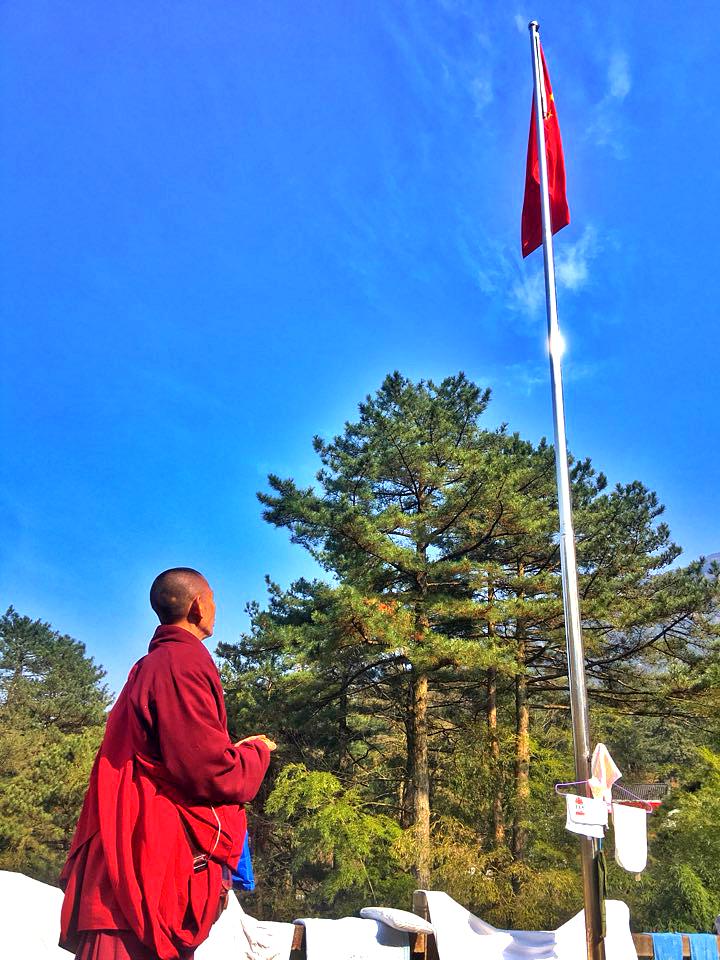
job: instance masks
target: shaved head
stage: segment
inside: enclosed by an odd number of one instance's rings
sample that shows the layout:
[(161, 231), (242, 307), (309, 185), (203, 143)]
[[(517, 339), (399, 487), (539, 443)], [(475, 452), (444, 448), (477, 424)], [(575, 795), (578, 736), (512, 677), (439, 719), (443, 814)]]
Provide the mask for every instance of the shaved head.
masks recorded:
[(203, 593), (210, 590), (209, 584), (203, 575), (191, 568), (180, 567), (169, 569), (161, 573), (155, 578), (150, 591), (150, 604), (163, 625), (178, 623), (186, 618), (194, 599)]

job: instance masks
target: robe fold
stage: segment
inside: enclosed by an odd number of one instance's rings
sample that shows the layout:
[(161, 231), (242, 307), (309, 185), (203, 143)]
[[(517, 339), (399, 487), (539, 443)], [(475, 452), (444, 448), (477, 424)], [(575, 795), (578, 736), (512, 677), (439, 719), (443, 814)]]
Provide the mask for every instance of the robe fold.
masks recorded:
[(269, 764), (270, 752), (260, 740), (234, 747), (228, 734), (222, 690), (217, 668), (202, 642), (179, 626), (167, 625), (157, 628), (147, 654), (132, 669), (123, 690), (109, 714), (104, 739), (96, 757), (82, 811), (60, 881), (65, 893), (61, 919), (60, 945), (71, 951), (86, 950), (92, 931), (122, 931), (122, 941), (137, 942), (161, 960), (185, 959), (206, 938), (219, 910), (223, 865), (234, 866), (241, 854), (246, 828), (244, 804), (255, 797)]

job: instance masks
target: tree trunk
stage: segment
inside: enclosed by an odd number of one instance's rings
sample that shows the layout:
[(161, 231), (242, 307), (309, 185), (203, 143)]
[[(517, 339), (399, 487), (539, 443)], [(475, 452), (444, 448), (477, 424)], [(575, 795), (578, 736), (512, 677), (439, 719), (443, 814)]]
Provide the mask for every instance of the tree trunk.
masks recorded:
[[(529, 778), (530, 756), (528, 690), (525, 668), (526, 662), (526, 628), (522, 617), (518, 617), (516, 625), (517, 658), (518, 670), (515, 680), (516, 704), (515, 787), (515, 802), (512, 851), (516, 860), (523, 860), (526, 854), (527, 840), (528, 804), (530, 792)], [(521, 578), (524, 574), (524, 566), (521, 562), (518, 567), (518, 574)], [(524, 590), (519, 593), (519, 600), (524, 600)]]
[(503, 844), (505, 837), (505, 831), (502, 802), (502, 782), (500, 774), (500, 751), (497, 721), (497, 668), (489, 668), (487, 678), (487, 721), (491, 759), (491, 772), (494, 785), (494, 791), (492, 807), (493, 838), (496, 845)]
[[(410, 705), (411, 733), (408, 744), (408, 752), (412, 766), (412, 789), (413, 819), (416, 845), (415, 874), (417, 887), (425, 889), (430, 886), (431, 843), (430, 838), (430, 781), (428, 749), (428, 675), (424, 674), (413, 674)], [(417, 541), (415, 547), (420, 566), (416, 574), (417, 594), (415, 605), (415, 619), (414, 642), (419, 647), (423, 647), (429, 630), (429, 622), (425, 607), (428, 589), (427, 576), (427, 546), (424, 537)], [(424, 512), (424, 490), (418, 481), (417, 512), (418, 516)]]
[(530, 755), (529, 734), (529, 709), (527, 697), (527, 681), (524, 675), (516, 675), (516, 745), (515, 768), (515, 807), (513, 831), (513, 852), (516, 860), (521, 860), (525, 857), (527, 841), (528, 802), (530, 793), (529, 778)]
[(428, 888), (430, 881), (430, 813), (427, 715), (428, 699), (428, 677), (423, 673), (414, 678), (412, 689), (411, 715), (413, 732), (412, 751), (411, 755), (413, 772), (412, 781), (413, 803), (413, 816), (416, 839), (416, 862), (415, 866), (416, 880), (419, 888)]
[[(500, 749), (497, 716), (497, 668), (491, 667), (487, 674), (487, 690), (486, 711), (491, 760), (490, 767), (492, 780), (494, 787), (492, 807), (492, 817), (493, 839), (496, 846), (503, 844), (505, 840), (505, 825), (503, 811), (503, 780), (500, 759)], [(496, 637), (496, 633), (492, 615), (495, 598), (495, 591), (492, 579), (488, 575), (488, 640), (490, 644), (494, 644)]]
[(352, 767), (352, 760), (349, 752), (350, 736), (350, 729), (347, 721), (348, 709), (348, 698), (346, 689), (344, 689), (340, 697), (339, 706), (338, 728), (337, 741), (337, 767), (342, 774), (348, 774)]
[(400, 821), (403, 828), (409, 828), (414, 822), (414, 766), (415, 744), (415, 730), (413, 710), (413, 675), (408, 686), (405, 713), (406, 756), (405, 763), (405, 777), (401, 783), (400, 794)]

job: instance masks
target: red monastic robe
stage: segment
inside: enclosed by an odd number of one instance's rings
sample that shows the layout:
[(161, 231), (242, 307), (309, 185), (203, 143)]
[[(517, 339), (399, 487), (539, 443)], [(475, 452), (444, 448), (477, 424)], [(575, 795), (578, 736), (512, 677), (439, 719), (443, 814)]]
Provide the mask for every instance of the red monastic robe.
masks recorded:
[[(147, 655), (136, 664), (108, 718), (105, 735), (94, 765), (79, 822), (60, 881), (66, 893), (62, 910), (60, 946), (71, 951), (84, 950), (90, 931), (126, 931), (115, 938), (139, 943), (161, 960), (187, 957), (206, 938), (217, 914), (222, 884), (222, 864), (236, 864), (242, 849), (246, 827), (243, 805), (255, 797), (269, 764), (270, 752), (260, 740), (234, 747), (228, 734), (222, 690), (217, 668), (203, 643), (181, 627), (169, 625), (157, 628)], [(207, 867), (194, 872), (193, 859), (202, 854), (208, 855)]]

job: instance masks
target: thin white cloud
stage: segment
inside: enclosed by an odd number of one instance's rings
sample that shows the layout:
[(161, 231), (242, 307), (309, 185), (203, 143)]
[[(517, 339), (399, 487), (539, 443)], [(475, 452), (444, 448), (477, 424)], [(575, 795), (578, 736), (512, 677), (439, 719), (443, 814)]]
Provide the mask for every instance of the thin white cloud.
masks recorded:
[[(562, 244), (555, 254), (555, 281), (560, 289), (569, 290), (575, 293), (583, 288), (590, 280), (590, 264), (599, 251), (596, 229), (588, 224), (575, 242)], [(510, 291), (509, 305), (512, 310), (518, 310), (533, 315), (539, 312), (545, 302), (545, 282), (543, 270), (539, 267), (514, 282)]]
[(537, 389), (541, 387), (547, 387), (549, 380), (549, 376), (547, 364), (513, 364), (503, 367), (500, 376), (493, 378), (502, 381), (506, 388), (512, 387), (513, 391), (528, 396)]
[(586, 284), (589, 278), (589, 262), (597, 254), (597, 242), (595, 229), (588, 225), (579, 239), (575, 243), (563, 247), (561, 252), (556, 260), (556, 277), (558, 285), (572, 291), (578, 290)]
[(621, 106), (632, 90), (632, 78), (628, 56), (625, 51), (618, 49), (611, 53), (607, 68), (607, 84), (604, 96), (595, 106), (586, 133), (587, 137), (597, 145), (609, 147), (616, 158), (622, 159), (626, 154), (622, 136), (622, 119)]
[(486, 107), (492, 102), (494, 97), (492, 83), (489, 77), (475, 77), (471, 82), (470, 87), (470, 91), (474, 103), (476, 116), (479, 116)]
[[(393, 5), (388, 6), (384, 20), (387, 34), (394, 42), (404, 62), (407, 73), (423, 102), (432, 103), (441, 84), (443, 93), (443, 109), (446, 117), (452, 117), (453, 111), (467, 113), (469, 101), (477, 118), (494, 102), (493, 66), (498, 54), (490, 33), (481, 27), (481, 20), (473, 0), (439, 0), (439, 5), (446, 15), (442, 21), (424, 15), (425, 7), (416, 4), (396, 5), (406, 13), (402, 19), (393, 14)], [(467, 32), (468, 41), (461, 46), (456, 43), (452, 27), (459, 22)]]
[(587, 261), (583, 258), (572, 257), (564, 261), (559, 261), (556, 265), (556, 276), (559, 285), (571, 290), (576, 290), (580, 288), (587, 282), (588, 274)]
[(542, 272), (536, 270), (515, 281), (510, 290), (509, 305), (513, 310), (533, 316), (539, 312), (544, 302), (545, 297), (544, 276)]
[(528, 21), (524, 15), (520, 13), (516, 13), (513, 18), (516, 28), (519, 33), (524, 33), (527, 27)]
[(611, 56), (610, 62), (608, 68), (608, 93), (610, 97), (621, 100), (625, 99), (631, 90), (632, 84), (627, 54), (622, 51), (615, 51)]
[[(547, 363), (535, 363), (521, 364), (517, 363), (507, 365), (491, 372), (488, 378), (489, 382), (502, 382), (505, 389), (510, 389), (514, 392), (529, 396), (537, 391), (549, 392), (550, 377)], [(563, 368), (563, 380), (565, 384), (574, 383), (594, 378), (602, 371), (604, 364), (598, 363), (586, 363), (566, 361)]]
[(497, 291), (496, 274), (493, 270), (478, 268), (475, 270), (476, 280), (478, 285), (482, 292), (489, 296)]
[[(473, 224), (465, 222), (458, 234), (456, 252), (482, 293), (496, 300), (504, 301), (509, 309), (520, 319), (524, 317), (531, 321), (544, 309), (545, 298), (544, 277), (541, 253), (536, 253), (528, 260), (521, 260), (519, 252), (508, 246), (491, 244), (479, 234)], [(592, 280), (592, 264), (602, 248), (595, 226), (588, 224), (573, 243), (565, 235), (555, 248), (555, 267), (557, 288), (576, 293)]]

